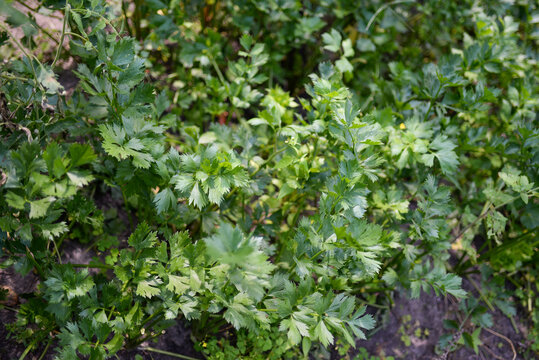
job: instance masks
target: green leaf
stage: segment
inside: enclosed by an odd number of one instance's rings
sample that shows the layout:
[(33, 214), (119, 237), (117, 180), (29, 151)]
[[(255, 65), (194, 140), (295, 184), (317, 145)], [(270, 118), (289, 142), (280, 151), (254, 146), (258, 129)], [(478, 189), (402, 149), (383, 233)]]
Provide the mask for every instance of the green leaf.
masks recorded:
[(336, 30), (332, 29), (330, 33), (326, 33), (322, 34), (322, 38), (324, 42), (324, 49), (325, 49), (332, 52), (338, 52), (340, 49), (342, 38), (341, 34)]
[(5, 196), (6, 202), (7, 200), (8, 205), (18, 210), (24, 210), (25, 205), (26, 201), (22, 196), (18, 195), (14, 192), (12, 191), (8, 191)]
[(118, 78), (118, 85), (127, 88), (125, 89), (130, 89), (137, 85), (143, 80), (145, 75), (144, 72), (144, 60), (137, 57), (134, 61), (130, 62), (128, 66), (125, 70), (121, 72)]
[(195, 183), (191, 191), (189, 198), (189, 204), (193, 204), (200, 209), (202, 209), (208, 203), (206, 195), (200, 191), (199, 184)]
[(333, 344), (334, 338), (334, 337), (327, 327), (323, 320), (320, 320), (314, 330), (314, 335), (323, 345), (323, 346), (327, 348), (330, 344)]
[(38, 200), (32, 201), (30, 203), (30, 212), (29, 216), (31, 219), (35, 218), (39, 218), (45, 216), (49, 207), (55, 199), (54, 197), (49, 197)]
[(190, 283), (188, 278), (169, 274), (168, 277), (169, 282), (168, 283), (166, 287), (169, 290), (179, 295), (181, 295), (185, 293), (190, 287)]
[(137, 229), (131, 234), (128, 240), (128, 244), (138, 251), (146, 248), (150, 248), (158, 241), (156, 232), (151, 232), (149, 226), (145, 223), (141, 223), (143, 224), (138, 225)]
[(155, 159), (148, 153), (140, 150), (146, 150), (142, 141), (135, 137), (128, 139), (127, 130), (117, 125), (110, 126), (106, 125), (100, 125), (99, 129), (104, 141), (103, 142), (103, 147), (108, 154), (119, 160), (125, 159), (129, 157), (133, 157), (133, 165), (140, 168), (149, 168), (151, 164)]
[(153, 201), (157, 210), (158, 214), (165, 212), (174, 207), (177, 202), (176, 197), (171, 189), (165, 188), (156, 194)]
[[(456, 145), (444, 135), (437, 135), (430, 145), (431, 149), (435, 150), (433, 154), (438, 160), (440, 164), (443, 174), (451, 174), (455, 172), (459, 163), (457, 154), (452, 150), (456, 148)], [(432, 166), (432, 160), (430, 160), (430, 166)]]
[(91, 146), (87, 144), (80, 144), (77, 143), (70, 145), (69, 150), (71, 160), (70, 167), (77, 167), (88, 164), (94, 161), (97, 157), (93, 150)]
[(114, 44), (114, 49), (113, 54), (111, 60), (114, 65), (121, 66), (127, 65), (131, 63), (134, 59), (135, 55), (134, 44), (134, 40), (127, 38), (123, 38)]
[(73, 20), (74, 20), (80, 33), (82, 34), (86, 34), (81, 18), (79, 14), (73, 11), (72, 10), (69, 14)]
[(290, 345), (294, 345), (299, 344), (303, 337), (309, 337), (309, 326), (300, 320), (296, 319), (294, 315), (288, 319), (283, 320), (280, 325), (279, 330), (282, 331), (288, 330), (287, 334)]
[(241, 266), (243, 264), (249, 263), (251, 256), (256, 250), (251, 241), (243, 235), (240, 229), (232, 227), (232, 225), (225, 223), (220, 227), (215, 235), (205, 240), (208, 255), (213, 259), (222, 263)]
[(56, 142), (53, 142), (48, 145), (46, 149), (43, 153), (43, 159), (45, 160), (49, 174), (49, 176), (53, 176), (59, 178), (66, 173), (66, 168), (64, 165), (62, 157), (63, 157), (63, 152), (60, 147)]
[(233, 154), (220, 152), (216, 146), (213, 145), (206, 148), (202, 148), (199, 154), (186, 154), (181, 157), (181, 166), (182, 174), (177, 174), (172, 177), (171, 182), (175, 184), (175, 188), (185, 196), (189, 196), (189, 204), (193, 204), (201, 210), (209, 202), (219, 205), (222, 200), (224, 195), (229, 192), (232, 186), (241, 187), (248, 185), (248, 175)]
[(62, 356), (62, 359), (77, 359), (78, 357), (76, 353), (77, 350), (85, 341), (80, 332), (79, 328), (76, 323), (68, 322), (66, 325), (57, 336), (59, 340), (60, 344), (64, 346), (62, 353), (63, 355), (67, 355), (67, 357)]
[(500, 236), (505, 230), (508, 219), (502, 214), (498, 211), (493, 211), (495, 212), (490, 212), (487, 216), (486, 220), (487, 232), (487, 236), (496, 240), (498, 240)]
[(346, 58), (342, 57), (342, 58), (336, 61), (335, 64), (336, 68), (341, 72), (343, 73), (350, 72), (350, 73), (353, 72), (354, 69), (352, 65)]
[(138, 283), (136, 291), (136, 294), (147, 298), (151, 298), (159, 294), (160, 290), (157, 286), (160, 282), (156, 280), (143, 280)]
[(471, 334), (467, 333), (469, 332), (464, 332), (463, 334), (463, 338), (467, 346), (468, 346), (473, 349), (476, 354), (477, 354), (479, 350), (479, 346), (482, 345), (482, 341), (480, 339), (481, 328), (479, 327)]
[(251, 47), (254, 42), (253, 38), (248, 34), (244, 34), (240, 39), (240, 43), (242, 46), (246, 51), (249, 51)]
[(464, 298), (467, 296), (467, 292), (461, 288), (462, 279), (455, 274), (447, 274), (439, 281), (439, 285), (442, 290), (453, 295), (458, 298)]
[(49, 240), (52, 240), (63, 234), (68, 231), (68, 227), (64, 221), (61, 222), (53, 224), (45, 224), (41, 225), (41, 229), (43, 237)]
[(46, 90), (47, 94), (55, 94), (59, 92), (63, 91), (63, 87), (56, 79), (56, 74), (50, 69), (45, 68), (44, 66), (40, 66), (38, 69), (37, 79)]
[[(260, 249), (261, 243), (259, 238), (245, 237), (241, 230), (226, 223), (221, 225), (218, 231), (214, 236), (204, 239), (207, 253), (212, 260), (220, 263), (229, 265), (232, 269), (239, 268), (247, 270), (262, 279), (272, 271), (276, 267), (266, 260), (269, 258)], [(249, 282), (245, 283), (243, 277), (234, 280), (240, 288), (244, 288), (246, 292), (252, 287), (261, 286), (255, 282)]]
[(356, 43), (356, 46), (360, 52), (372, 52), (376, 50), (376, 46), (375, 45), (370, 39), (366, 38), (359, 38)]

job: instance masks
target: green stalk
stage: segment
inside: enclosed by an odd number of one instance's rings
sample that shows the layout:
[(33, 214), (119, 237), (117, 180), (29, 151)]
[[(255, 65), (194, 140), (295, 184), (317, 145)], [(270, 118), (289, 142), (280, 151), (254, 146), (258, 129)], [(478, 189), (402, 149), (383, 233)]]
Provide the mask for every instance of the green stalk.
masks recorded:
[(258, 172), (262, 170), (262, 168), (272, 161), (275, 157), (286, 150), (286, 148), (284, 148), (273, 153), (258, 167), (259, 168), (249, 175), (251, 176), (249, 177), (254, 177)]
[(157, 317), (162, 316), (162, 308), (160, 308), (151, 315), (145, 320), (143, 321), (141, 326), (144, 326), (153, 319)]
[(64, 13), (64, 17), (63, 22), (62, 31), (58, 47), (56, 53), (55, 57), (51, 66), (53, 69), (60, 56), (61, 51), (62, 49), (65, 36), (66, 32), (66, 25), (69, 18), (70, 9), (70, 5), (66, 4)]
[(76, 268), (92, 268), (109, 269), (113, 269), (113, 266), (106, 264), (82, 264), (70, 263), (66, 265), (70, 265)]
[(311, 168), (315, 167), (316, 158), (318, 150), (318, 137), (316, 137), (314, 143), (314, 147), (312, 155), (311, 166)]
[(386, 305), (382, 305), (374, 303), (372, 303), (359, 299), (358, 298), (358, 303), (359, 301), (362, 305), (369, 306), (381, 309), (389, 310), (390, 307)]
[(43, 270), (39, 264), (36, 260), (33, 254), (28, 247), (27, 245), (26, 247), (26, 255), (27, 257), (32, 263), (36, 269), (36, 270), (38, 273), (41, 280), (45, 280), (45, 274)]
[(141, 3), (139, 0), (135, 0), (135, 7), (133, 17), (135, 29), (135, 35), (137, 39), (138, 40), (142, 40), (142, 32), (141, 25), (142, 15), (140, 7), (141, 7)]
[(226, 89), (228, 95), (229, 89), (228, 84), (227, 84), (225, 79), (216, 61), (213, 56), (209, 53), (208, 52), (208, 56), (212, 65), (216, 71), (219, 79), (222, 84)]
[[(8, 80), (28, 81), (30, 80), (27, 78), (22, 77), (13, 75), (11, 74), (0, 74), (0, 77), (4, 78)], [(5, 122), (1, 122), (0, 125), (4, 125), (8, 123)]]
[(19, 358), (19, 360), (24, 360), (25, 358), (29, 353), (37, 342), (37, 338), (36, 338), (26, 347), (24, 351)]
[(48, 341), (46, 346), (38, 360), (42, 360), (46, 354), (52, 342), (53, 338), (50, 338), (49, 341)]
[(199, 360), (199, 359), (184, 355), (167, 351), (162, 350), (151, 347), (141, 347), (140, 350), (143, 350), (153, 352), (160, 354), (166, 355), (182, 359), (189, 360)]
[(440, 84), (435, 96), (432, 98), (431, 98), (430, 102), (429, 107), (424, 117), (423, 122), (426, 122), (428, 119), (429, 114), (430, 116), (430, 112), (435, 102), (439, 95), (439, 94), (443, 87), (441, 83)]
[(62, 264), (62, 261), (60, 253), (58, 249), (58, 247), (55, 241), (53, 239), (52, 241), (54, 248), (56, 254), (58, 259), (59, 264)]
[(490, 309), (492, 311), (496, 310), (494, 308), (494, 307), (484, 294), (480, 288), (473, 279), (468, 276), (465, 277), (470, 281), (470, 282), (473, 286), (478, 292), (480, 296), (480, 300), (481, 298), (487, 305)]
[(126, 1), (122, 0), (122, 6), (121, 4), (123, 14), (124, 16), (124, 20), (127, 31), (129, 35), (129, 36), (133, 36), (133, 33), (129, 25), (127, 13)]
[(129, 210), (127, 197), (123, 189), (121, 191), (124, 204), (124, 208), (126, 212), (130, 226), (130, 230), (133, 231), (135, 227), (134, 224), (131, 214)]
[(0, 309), (5, 309), (16, 313), (20, 312), (18, 310), (12, 307), (6, 305), (0, 304)]
[[(144, 322), (142, 326), (145, 326), (143, 325), (147, 323), (149, 324), (143, 328), (147, 329), (151, 329), (157, 322), (161, 321), (164, 315), (163, 316), (162, 310), (159, 310), (151, 316)], [(159, 335), (160, 334), (153, 334), (155, 335), (151, 335), (143, 337), (138, 336), (130, 341), (128, 343), (130, 347), (135, 347), (150, 339), (155, 337)], [(159, 314), (158, 315), (154, 320), (149, 323), (147, 322), (157, 314)]]
[(70, 33), (69, 31), (64, 34), (76, 37), (84, 41), (89, 43), (94, 51), (97, 52), (98, 52), (97, 48), (86, 38), (85, 38), (79, 34), (71, 32)]

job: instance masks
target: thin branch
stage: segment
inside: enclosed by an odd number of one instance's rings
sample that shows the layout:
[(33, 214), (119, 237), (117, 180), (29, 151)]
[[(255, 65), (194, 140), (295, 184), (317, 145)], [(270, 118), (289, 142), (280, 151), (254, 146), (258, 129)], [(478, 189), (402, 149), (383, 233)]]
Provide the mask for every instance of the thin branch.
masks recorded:
[(517, 353), (515, 348), (511, 340), (507, 337), (495, 331), (488, 328), (484, 328), (486, 331), (508, 342), (511, 348), (513, 353), (513, 357), (512, 360), (515, 360), (517, 356)]

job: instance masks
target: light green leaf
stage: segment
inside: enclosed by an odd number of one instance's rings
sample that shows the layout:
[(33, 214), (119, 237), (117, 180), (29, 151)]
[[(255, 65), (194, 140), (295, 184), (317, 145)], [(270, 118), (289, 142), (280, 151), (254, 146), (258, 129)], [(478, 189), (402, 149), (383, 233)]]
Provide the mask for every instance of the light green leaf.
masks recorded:
[(165, 188), (156, 194), (153, 201), (157, 210), (158, 214), (165, 212), (174, 207), (177, 202), (177, 199), (172, 190)]
[(49, 197), (38, 200), (32, 201), (30, 203), (30, 212), (29, 216), (31, 219), (34, 218), (39, 218), (45, 216), (49, 207), (55, 199), (54, 197)]
[(326, 347), (333, 343), (334, 339), (333, 335), (332, 334), (328, 329), (325, 324), (323, 320), (321, 320), (315, 328), (314, 330), (314, 334), (317, 339)]
[(138, 283), (136, 291), (136, 294), (147, 298), (151, 298), (154, 296), (158, 295), (160, 292), (159, 288), (155, 287), (161, 282), (156, 280), (152, 280), (148, 281), (144, 280)]

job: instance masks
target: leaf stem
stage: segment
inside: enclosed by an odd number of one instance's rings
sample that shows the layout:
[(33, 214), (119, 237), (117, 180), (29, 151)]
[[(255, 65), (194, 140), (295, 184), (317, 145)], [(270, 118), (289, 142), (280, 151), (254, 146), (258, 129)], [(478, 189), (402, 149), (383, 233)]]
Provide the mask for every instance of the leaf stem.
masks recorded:
[(229, 89), (228, 85), (217, 63), (212, 54), (208, 53), (210, 61), (212, 64), (212, 65), (216, 71), (219, 79), (222, 84), (226, 89), (227, 90), (227, 94), (228, 96)]
[(430, 99), (430, 103), (426, 113), (424, 117), (423, 122), (426, 122), (428, 119), (429, 114), (430, 116), (430, 112), (435, 102), (438, 97), (440, 92), (443, 87), (444, 86), (440, 83), (437, 91), (434, 97)]
[(270, 162), (278, 155), (286, 150), (286, 148), (284, 148), (282, 149), (272, 153), (262, 164), (261, 163), (257, 170), (250, 174), (250, 177), (254, 177), (262, 168)]
[(29, 353), (37, 342), (38, 339), (36, 337), (25, 349), (24, 351), (19, 358), (19, 360), (24, 360)]
[(257, 309), (258, 311), (267, 312), (277, 312), (277, 309)]
[(134, 231), (135, 226), (129, 210), (129, 206), (127, 197), (123, 189), (121, 191), (124, 205), (124, 209), (127, 215), (130, 226), (131, 233), (133, 231)]
[(94, 268), (109, 269), (113, 269), (113, 266), (106, 264), (95, 264), (97, 263), (86, 264), (68, 263), (68, 265), (70, 265), (76, 268)]
[(64, 40), (66, 32), (66, 25), (69, 18), (70, 9), (71, 9), (70, 5), (66, 3), (65, 9), (64, 12), (64, 17), (63, 22), (62, 31), (58, 47), (56, 53), (55, 57), (51, 65), (51, 68), (55, 68), (54, 67), (60, 56), (61, 51), (63, 47)]
[(39, 275), (41, 279), (41, 280), (45, 280), (45, 278), (46, 278), (43, 270), (39, 264), (36, 260), (33, 254), (30, 250), (28, 246), (26, 246), (27, 257), (34, 266)]
[(53, 338), (51, 337), (47, 343), (47, 344), (38, 360), (42, 360), (46, 354), (52, 342)]
[(184, 355), (167, 351), (158, 349), (151, 347), (140, 347), (140, 350), (143, 350), (157, 353), (174, 357), (186, 360), (199, 360), (199, 359)]
[(97, 48), (88, 40), (90, 39), (85, 38), (79, 34), (71, 32), (67, 31), (69, 32), (64, 33), (67, 35), (74, 36), (84, 41), (89, 43), (92, 47), (92, 49), (96, 52), (98, 52)]
[(76, 12), (78, 12), (84, 15), (90, 14), (97, 17), (102, 19), (105, 23), (105, 24), (109, 25), (112, 31), (118, 36), (120, 35), (116, 29), (110, 21), (106, 18), (103, 15), (91, 10), (87, 9), (71, 9), (71, 11)]
[(492, 311), (494, 311), (495, 310), (493, 305), (492, 304), (487, 298), (483, 292), (473, 279), (466, 275), (467, 281), (468, 279), (473, 286), (478, 292), (480, 296), (480, 299), (484, 299), (483, 300), (487, 305), (490, 309)]

